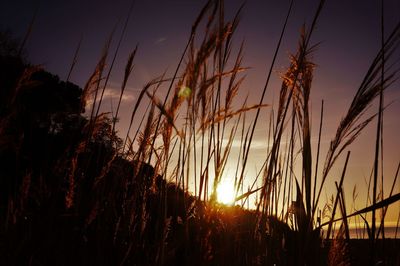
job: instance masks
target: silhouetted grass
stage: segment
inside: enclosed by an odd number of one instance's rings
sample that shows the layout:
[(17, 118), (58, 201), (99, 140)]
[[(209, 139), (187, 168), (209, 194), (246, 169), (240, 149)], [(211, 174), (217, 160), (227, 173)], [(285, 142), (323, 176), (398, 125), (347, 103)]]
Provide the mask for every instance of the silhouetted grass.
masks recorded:
[[(277, 55), (292, 11), (293, 0), (289, 6), (259, 103), (239, 102), (246, 69), (242, 64), (245, 45), (235, 46), (233, 37), (240, 21), (242, 6), (231, 20), (226, 20), (223, 1), (209, 0), (191, 27), (190, 35), (172, 77), (162, 76), (147, 83), (141, 91), (132, 110), (126, 136), (122, 139), (117, 136), (116, 129), (121, 102), (132, 69), (137, 47), (128, 57), (115, 114), (100, 113), (103, 96), (126, 29), (126, 22), (115, 51), (110, 51), (111, 37), (107, 41), (91, 76), (83, 89), (23, 62), (17, 54), (1, 54), (0, 69), (9, 73), (0, 84), (3, 88), (0, 113), (0, 160), (2, 164), (1, 177), (0, 227), (1, 262), (7, 265), (347, 265), (355, 261), (360, 252), (350, 239), (348, 218), (356, 216), (364, 220), (371, 240), (376, 240), (383, 228), (375, 234), (375, 221), (373, 217), (371, 233), (365, 214), (383, 209), (382, 226), (387, 208), (400, 200), (394, 189), (397, 180), (398, 168), (389, 196), (377, 201), (376, 166), (374, 179), (372, 204), (351, 213), (345, 204), (344, 179), (350, 153), (348, 152), (340, 182), (333, 182), (338, 190), (330, 203), (321, 202), (320, 197), (329, 179), (330, 171), (341, 155), (377, 115), (363, 116), (379, 94), (378, 133), (382, 128), (383, 92), (396, 79), (397, 71), (385, 66), (393, 53), (399, 47), (400, 29), (399, 24), (382, 45), (337, 129), (328, 149), (324, 163), (320, 163), (320, 148), (323, 119), (323, 102), (321, 109), (316, 161), (312, 156), (310, 99), (315, 66), (311, 58), (316, 49), (311, 38), (324, 4), (320, 1), (310, 27), (303, 26), (297, 51), (290, 58), (290, 64), (282, 77), (278, 106), (274, 109), (264, 102)], [(250, 157), (253, 137), (262, 111), (269, 112), (268, 148), (263, 165), (250, 188), (244, 187)], [(237, 201), (242, 207), (222, 205), (217, 200), (217, 189), (227, 171), (227, 162), (236, 162), (233, 180)], [(375, 262), (390, 253), (387, 263), (398, 263), (400, 258), (389, 250), (380, 252), (373, 250)], [(256, 194), (257, 210), (242, 208)], [(239, 154), (233, 154), (232, 148), (235, 140), (240, 140)], [(301, 173), (295, 173), (296, 155), (301, 159)], [(165, 98), (158, 98), (158, 89), (167, 86)], [(326, 219), (320, 210), (324, 203), (329, 212)], [(341, 229), (331, 239), (331, 233), (338, 223)], [(76, 61), (79, 44), (69, 74), (69, 78)], [(322, 229), (327, 225), (328, 230), (325, 241)], [(139, 124), (134, 123), (136, 116), (143, 116)], [(341, 218), (335, 218), (339, 204)], [(378, 134), (376, 142), (378, 147), (382, 137)], [(114, 54), (108, 68), (109, 54)], [(398, 242), (390, 243), (394, 251)], [(146, 106), (144, 114), (137, 111)]]

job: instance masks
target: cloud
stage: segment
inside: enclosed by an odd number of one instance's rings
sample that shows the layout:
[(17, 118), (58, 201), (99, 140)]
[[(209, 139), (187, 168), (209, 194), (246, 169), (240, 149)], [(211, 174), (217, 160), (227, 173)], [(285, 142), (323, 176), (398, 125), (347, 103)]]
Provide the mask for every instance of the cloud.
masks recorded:
[(155, 41), (154, 44), (155, 45), (157, 45), (161, 43), (166, 41), (167, 39), (165, 37), (161, 37)]
[[(118, 102), (121, 93), (120, 88), (112, 86), (113, 87), (107, 87), (105, 91), (104, 92), (103, 99), (103, 103), (109, 102), (111, 100), (116, 103)], [(135, 90), (131, 88), (126, 88), (122, 97), (121, 102), (122, 104), (127, 103), (133, 102), (136, 99)], [(92, 105), (94, 99), (90, 99), (87, 103), (88, 105)], [(98, 98), (99, 100), (101, 93), (101, 91), (99, 91)]]
[[(251, 144), (251, 148), (252, 150), (259, 149), (266, 150), (267, 146), (267, 141), (263, 139), (261, 140), (253, 139)], [(241, 139), (237, 138), (233, 140), (232, 144), (232, 148), (234, 148), (239, 149), (242, 145)], [(227, 143), (228, 141), (228, 139), (224, 139), (224, 143)]]
[[(118, 90), (112, 88), (108, 88), (105, 92), (104, 97), (106, 99), (118, 100), (121, 92), (119, 88)], [(135, 100), (136, 98), (134, 91), (129, 89), (130, 88), (126, 88), (122, 96), (121, 102), (131, 102)]]

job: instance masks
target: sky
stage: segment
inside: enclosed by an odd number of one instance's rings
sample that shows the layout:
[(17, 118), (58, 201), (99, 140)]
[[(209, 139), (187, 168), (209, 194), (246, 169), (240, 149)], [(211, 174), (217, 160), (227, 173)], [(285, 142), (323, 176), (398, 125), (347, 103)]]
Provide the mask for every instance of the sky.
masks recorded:
[[(66, 78), (78, 41), (83, 38), (76, 67), (70, 80), (83, 87), (96, 65), (105, 42), (115, 26), (118, 37), (131, 4), (130, 0), (97, 1), (91, 0), (82, 1), (74, 0), (67, 1), (55, 0), (30, 1), (26, 0), (3, 0), (0, 4), (0, 29), (10, 29), (16, 37), (22, 38), (36, 10), (36, 17), (31, 35), (26, 46), (28, 57), (33, 64), (39, 64), (62, 79)], [(325, 116), (321, 151), (324, 156), (341, 118), (345, 113), (370, 64), (380, 47), (380, 1), (366, 0), (327, 0), (311, 41), (319, 44), (312, 58), (317, 66), (314, 75), (311, 103), (313, 112), (312, 129), (314, 145), (317, 135), (318, 123), (321, 100), (325, 100)], [(128, 114), (135, 102), (138, 91), (150, 80), (161, 75), (165, 71), (172, 75), (189, 36), (192, 23), (206, 1), (194, 0), (136, 0), (126, 34), (123, 40), (107, 94), (109, 103), (118, 95), (124, 66), (129, 53), (138, 45), (138, 52), (134, 62), (135, 67), (124, 99), (118, 131), (122, 134), (126, 131)], [(240, 24), (234, 41), (239, 44), (244, 39), (244, 56), (243, 65), (249, 67), (242, 90), (250, 95), (249, 102), (258, 103), (290, 0), (272, 1), (248, 0), (243, 10)], [(289, 64), (288, 55), (296, 50), (301, 25), (310, 25), (318, 0), (296, 0), (275, 66), (265, 103), (273, 105), (280, 87), (279, 75)], [(374, 121), (350, 148), (352, 152), (345, 182), (346, 193), (350, 199), (354, 185), (359, 189), (360, 207), (365, 206), (366, 195), (365, 182), (369, 177), (373, 165), (376, 124)], [(400, 158), (398, 137), (400, 105), (400, 85), (397, 81), (386, 93), (384, 101), (393, 103), (386, 109), (384, 120), (385, 187), (388, 191)], [(387, 36), (400, 19), (400, 0), (384, 0), (385, 10), (385, 35)], [(265, 154), (265, 123), (260, 123), (256, 131), (252, 153), (254, 164), (253, 169), (261, 166), (256, 164)], [(231, 0), (225, 3), (226, 17), (231, 19), (243, 1)], [(390, 218), (395, 221), (400, 206), (396, 205), (391, 211)], [(342, 168), (345, 156), (337, 164), (338, 170)], [(394, 56), (398, 60), (400, 56), (398, 51)], [(400, 189), (399, 183), (396, 187), (398, 193)]]

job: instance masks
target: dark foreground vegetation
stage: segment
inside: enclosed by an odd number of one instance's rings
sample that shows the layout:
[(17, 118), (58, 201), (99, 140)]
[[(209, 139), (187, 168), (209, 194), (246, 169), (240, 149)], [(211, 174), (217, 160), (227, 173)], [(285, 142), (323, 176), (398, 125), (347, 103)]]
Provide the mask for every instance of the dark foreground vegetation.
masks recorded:
[[(91, 78), (83, 89), (26, 62), (21, 55), (22, 51), (5, 33), (1, 35), (0, 77), (0, 265), (333, 265), (400, 264), (399, 240), (378, 239), (381, 229), (372, 222), (371, 229), (364, 215), (377, 210), (384, 211), (400, 199), (400, 195), (391, 192), (389, 198), (379, 198), (374, 194), (372, 205), (351, 214), (346, 212), (342, 185), (349, 154), (326, 224), (331, 229), (337, 208), (341, 215), (337, 222), (342, 227), (333, 238), (322, 230), (323, 218), (318, 210), (321, 190), (335, 161), (376, 115), (366, 118), (362, 116), (373, 100), (383, 94), (383, 90), (391, 84), (397, 72), (380, 73), (385, 61), (384, 53), (390, 54), (399, 46), (400, 27), (395, 28), (382, 47), (354, 98), (332, 141), (317, 185), (317, 174), (312, 174), (309, 99), (314, 67), (311, 57), (314, 47), (308, 43), (323, 4), (318, 7), (313, 24), (302, 32), (297, 53), (292, 56), (290, 65), (284, 74), (276, 117), (271, 117), (271, 148), (266, 156), (261, 188), (252, 188), (243, 194), (243, 180), (252, 139), (260, 110), (264, 107), (262, 98), (258, 104), (249, 107), (245, 101), (240, 109), (235, 109), (232, 103), (242, 81), (241, 46), (232, 66), (227, 63), (232, 50), (232, 35), (238, 24), (240, 9), (232, 21), (226, 22), (223, 16), (223, 2), (210, 0), (194, 23), (183, 57), (187, 57), (185, 66), (180, 62), (176, 70), (183, 72), (171, 78), (162, 77), (148, 83), (139, 95), (129, 127), (137, 132), (122, 139), (116, 133), (119, 103), (115, 114), (98, 113), (108, 79), (105, 69), (109, 46), (108, 42)], [(258, 191), (257, 210), (248, 210), (238, 206), (225, 206), (217, 203), (215, 193), (229, 156), (233, 139), (240, 130), (242, 146), (235, 177), (236, 201), (241, 202)], [(369, 240), (352, 240), (348, 238), (348, 216), (362, 216), (368, 229)], [(133, 119), (145, 96), (148, 100), (148, 110), (140, 125), (133, 125)], [(299, 180), (293, 175), (293, 153), (302, 156), (302, 170)], [(121, 98), (131, 71), (136, 49), (129, 57), (121, 90)], [(159, 85), (170, 81), (168, 94), (163, 102), (155, 96)], [(246, 112), (256, 111), (255, 119), (249, 128), (240, 128)], [(183, 111), (186, 123), (180, 128), (178, 109)], [(189, 175), (192, 158), (200, 170)], [(283, 147), (281, 140), (288, 131), (290, 145)], [(206, 28), (202, 39), (196, 35), (200, 24)], [(195, 193), (189, 193), (189, 180), (195, 180)], [(155, 145), (156, 139), (163, 141), (161, 146)], [(200, 45), (195, 49), (195, 44), (200, 38)], [(196, 154), (201, 152), (201, 157), (196, 159)]]

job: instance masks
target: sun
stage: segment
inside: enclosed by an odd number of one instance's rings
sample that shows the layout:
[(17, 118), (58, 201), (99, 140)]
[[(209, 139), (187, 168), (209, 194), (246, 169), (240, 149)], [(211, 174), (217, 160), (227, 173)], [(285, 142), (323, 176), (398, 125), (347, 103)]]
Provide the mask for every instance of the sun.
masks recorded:
[(217, 201), (224, 204), (228, 205), (232, 205), (234, 204), (235, 194), (234, 189), (234, 185), (228, 182), (222, 182), (218, 185), (217, 190)]

